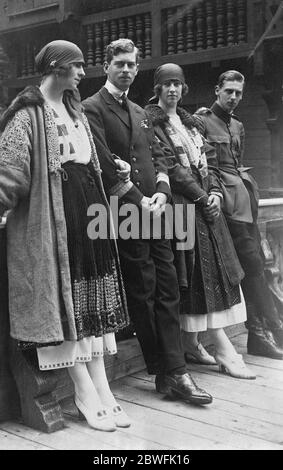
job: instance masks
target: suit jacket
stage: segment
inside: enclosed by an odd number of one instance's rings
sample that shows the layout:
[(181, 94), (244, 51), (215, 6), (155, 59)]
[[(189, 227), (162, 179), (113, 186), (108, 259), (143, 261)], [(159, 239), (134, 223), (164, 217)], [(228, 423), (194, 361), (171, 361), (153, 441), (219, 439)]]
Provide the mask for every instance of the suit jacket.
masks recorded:
[[(139, 106), (127, 99), (129, 113), (123, 109), (117, 100), (103, 86), (97, 93), (83, 101), (84, 110), (88, 118), (100, 162), (105, 189), (108, 195), (117, 195), (124, 202), (139, 204), (143, 196), (151, 197), (157, 191), (170, 195), (170, 188), (168, 180), (166, 158), (155, 136), (153, 127), (146, 112)], [(131, 181), (127, 183), (121, 181), (117, 175), (113, 154), (117, 155), (131, 165)]]

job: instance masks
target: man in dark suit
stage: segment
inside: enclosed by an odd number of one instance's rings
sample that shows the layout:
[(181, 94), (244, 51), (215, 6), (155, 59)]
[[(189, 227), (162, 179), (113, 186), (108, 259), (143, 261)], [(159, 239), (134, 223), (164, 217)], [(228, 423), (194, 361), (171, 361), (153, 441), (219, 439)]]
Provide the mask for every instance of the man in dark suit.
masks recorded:
[[(170, 192), (164, 153), (155, 138), (153, 128), (145, 111), (127, 98), (128, 90), (138, 72), (138, 50), (130, 39), (120, 39), (107, 46), (104, 67), (107, 78), (106, 84), (98, 92), (83, 102), (84, 108), (90, 124), (102, 170), (102, 175), (106, 192), (110, 196), (118, 196), (120, 205), (130, 203), (138, 208), (138, 224), (141, 219), (141, 211), (159, 218)], [(187, 372), (181, 342), (179, 318), (179, 291), (170, 243), (164, 236), (157, 239), (139, 230), (139, 238), (118, 239), (118, 246), (130, 313), (143, 353), (149, 374), (156, 374), (156, 390), (162, 393), (170, 394), (186, 402), (200, 404), (210, 404), (213, 398), (206, 392), (198, 387)], [(126, 181), (118, 178), (114, 160), (117, 155), (131, 165), (131, 179)]]
[(240, 262), (245, 272), (245, 277), (242, 283), (243, 291), (247, 305), (248, 351), (251, 354), (281, 359), (283, 358), (283, 327), (264, 276), (264, 263), (260, 241), (260, 235), (257, 224), (258, 202), (258, 194), (256, 182), (248, 172), (249, 168), (243, 167), (244, 138), (245, 134), (243, 125), (233, 113), (243, 96), (244, 82), (244, 76), (237, 71), (230, 70), (220, 75), (215, 91), (217, 99), (210, 109), (202, 108), (196, 113), (202, 133), (206, 138), (216, 149), (219, 169), (223, 185), (223, 202), (222, 209), (226, 217), (228, 225)]

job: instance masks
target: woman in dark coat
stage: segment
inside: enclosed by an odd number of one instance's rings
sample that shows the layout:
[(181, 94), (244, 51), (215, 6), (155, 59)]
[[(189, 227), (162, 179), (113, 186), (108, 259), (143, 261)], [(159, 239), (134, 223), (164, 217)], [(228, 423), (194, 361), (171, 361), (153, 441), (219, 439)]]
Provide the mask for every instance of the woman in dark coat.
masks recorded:
[[(159, 104), (152, 104), (146, 107), (155, 128), (156, 135), (170, 150), (168, 157), (169, 174), (174, 204), (191, 204), (189, 212), (195, 211), (195, 232), (190, 235), (195, 237), (194, 248), (179, 250), (175, 229), (175, 239), (173, 243), (175, 255), (175, 263), (178, 274), (181, 298), (181, 324), (189, 339), (189, 345), (185, 355), (188, 362), (192, 361), (208, 364), (219, 364), (220, 370), (238, 378), (252, 379), (256, 377), (245, 365), (241, 355), (237, 354), (223, 327), (246, 321), (246, 310), (240, 286), (243, 273), (234, 249), (233, 244), (220, 208), (222, 195), (220, 182), (218, 176), (214, 149), (208, 146), (198, 131), (193, 117), (184, 109), (177, 105), (181, 98), (188, 90), (182, 70), (177, 64), (164, 64), (156, 70), (154, 80), (155, 101)], [(214, 360), (198, 341), (198, 332), (209, 329), (216, 349)], [(190, 221), (186, 215), (183, 221), (187, 224), (188, 234), (190, 229)]]

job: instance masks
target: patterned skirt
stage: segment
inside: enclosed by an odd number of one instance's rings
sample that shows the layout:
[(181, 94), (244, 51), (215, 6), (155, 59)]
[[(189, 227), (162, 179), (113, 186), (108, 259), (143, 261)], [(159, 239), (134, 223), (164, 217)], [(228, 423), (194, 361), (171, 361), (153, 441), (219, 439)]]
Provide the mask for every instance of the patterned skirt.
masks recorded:
[(200, 209), (196, 207), (195, 215), (196, 219), (195, 232), (195, 244), (194, 257), (188, 258), (187, 262), (189, 265), (187, 271), (187, 286), (180, 285), (180, 293), (181, 297), (180, 308), (180, 314), (201, 315), (225, 311), (241, 303), (241, 298), (239, 285), (233, 286), (231, 285), (217, 245), (214, 241), (208, 224), (205, 220)]
[[(89, 238), (87, 229), (90, 222), (87, 212), (90, 205), (97, 204), (97, 208), (102, 210), (104, 227), (108, 229), (100, 233), (109, 234), (110, 214), (96, 180), (96, 176), (91, 163), (87, 165), (71, 162), (66, 162), (63, 166), (62, 184), (64, 207), (66, 222), (69, 260), (75, 321), (78, 341), (65, 341), (61, 344), (56, 346), (52, 345), (38, 348), (39, 365), (41, 369), (71, 366), (78, 361), (87, 361), (106, 352), (111, 354), (116, 353), (115, 332), (125, 327), (129, 324), (127, 309), (125, 303), (125, 292), (113, 240), (106, 237), (98, 237), (94, 240)], [(66, 319), (62, 313), (63, 330), (66, 330)]]

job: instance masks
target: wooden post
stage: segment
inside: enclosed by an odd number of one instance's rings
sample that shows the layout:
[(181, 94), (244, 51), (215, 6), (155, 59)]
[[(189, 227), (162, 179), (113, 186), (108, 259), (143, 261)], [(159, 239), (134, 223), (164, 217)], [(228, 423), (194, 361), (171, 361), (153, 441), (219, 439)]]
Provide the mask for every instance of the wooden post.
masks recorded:
[(162, 54), (162, 45), (161, 40), (162, 34), (161, 7), (161, 3), (163, 3), (159, 0), (152, 0), (151, 3), (151, 39), (152, 49), (151, 54), (153, 58), (156, 57), (160, 57)]
[(9, 351), (11, 368), (17, 387), (20, 398), (22, 419), (26, 425), (44, 432), (54, 432), (64, 427), (64, 421), (61, 408), (53, 392), (55, 391), (57, 385), (58, 377), (54, 371), (40, 371), (38, 367), (36, 350), (22, 352), (17, 348), (16, 341), (11, 340)]

